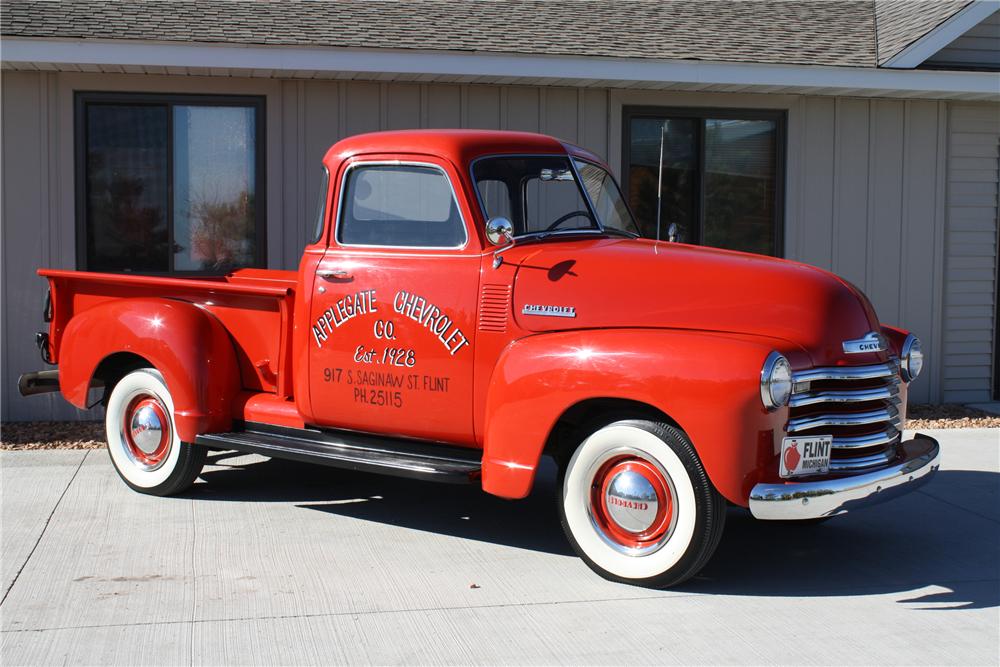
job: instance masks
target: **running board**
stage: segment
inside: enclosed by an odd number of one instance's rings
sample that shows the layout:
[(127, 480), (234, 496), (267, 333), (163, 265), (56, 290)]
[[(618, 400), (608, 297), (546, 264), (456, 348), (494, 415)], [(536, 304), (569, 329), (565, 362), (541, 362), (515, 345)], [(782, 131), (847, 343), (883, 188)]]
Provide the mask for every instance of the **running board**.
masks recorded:
[(231, 450), (340, 468), (434, 481), (465, 484), (479, 479), (481, 471), (481, 451), (441, 444), (432, 444), (392, 438), (383, 438), (351, 432), (287, 428), (247, 422), (244, 430), (226, 433), (201, 434), (196, 437), (196, 443), (218, 449)]

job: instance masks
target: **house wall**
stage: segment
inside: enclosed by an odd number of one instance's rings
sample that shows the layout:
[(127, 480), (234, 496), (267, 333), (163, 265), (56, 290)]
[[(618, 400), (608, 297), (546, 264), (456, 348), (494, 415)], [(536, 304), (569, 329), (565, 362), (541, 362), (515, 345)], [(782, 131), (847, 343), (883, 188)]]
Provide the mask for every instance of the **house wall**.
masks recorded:
[[(928, 369), (912, 388), (912, 400), (924, 402), (959, 396), (943, 384), (943, 360), (974, 343), (979, 354), (992, 329), (944, 337), (941, 327), (946, 295), (945, 260), (948, 227), (946, 197), (954, 188), (947, 180), (950, 104), (923, 100), (884, 100), (778, 95), (344, 81), (42, 72), (5, 72), (3, 76), (2, 231), (4, 237), (2, 419), (95, 418), (72, 408), (56, 396), (23, 399), (15, 394), (18, 375), (41, 366), (31, 338), (39, 328), (44, 282), (32, 274), (38, 266), (74, 267), (73, 92), (81, 90), (248, 94), (267, 97), (268, 257), (273, 268), (295, 268), (318, 193), (321, 155), (338, 138), (365, 131), (415, 127), (476, 127), (539, 131), (581, 144), (608, 158), (616, 172), (621, 168), (621, 112), (626, 105), (723, 107), (781, 109), (787, 112), (785, 255), (836, 271), (867, 291), (884, 321), (910, 327), (921, 337), (930, 356)], [(971, 109), (998, 112), (998, 105), (966, 105)]]
[(1000, 113), (995, 105), (956, 105), (950, 108), (948, 133), (947, 234), (945, 241), (946, 253), (945, 317), (942, 395), (946, 401), (965, 402), (987, 401), (990, 397), (995, 345), (998, 238), (998, 167), (1000, 163)]
[(947, 106), (944, 102), (815, 98), (806, 98), (802, 103), (799, 186), (792, 196), (801, 222), (789, 231), (787, 255), (830, 270), (862, 288), (872, 301), (882, 321), (911, 329), (921, 340), (930, 363), (911, 387), (910, 401), (921, 403), (942, 400), (941, 358), (944, 353), (942, 331), (945, 216), (945, 159)]

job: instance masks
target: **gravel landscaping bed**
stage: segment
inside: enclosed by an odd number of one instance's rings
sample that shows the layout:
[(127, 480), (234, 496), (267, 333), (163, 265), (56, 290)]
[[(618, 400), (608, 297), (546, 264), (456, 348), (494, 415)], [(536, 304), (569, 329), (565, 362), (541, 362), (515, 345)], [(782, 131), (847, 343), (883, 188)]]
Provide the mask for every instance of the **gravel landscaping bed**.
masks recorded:
[[(65, 449), (94, 449), (104, 447), (104, 422), (7, 422), (0, 425), (0, 450)], [(906, 427), (910, 429), (970, 428), (1000, 428), (1000, 417), (960, 405), (910, 405)]]
[(0, 425), (0, 450), (67, 449), (93, 449), (105, 447), (104, 422), (93, 422), (6, 422)]
[(1000, 428), (1000, 416), (992, 415), (988, 413), (961, 405), (949, 404), (947, 405), (910, 405), (908, 410), (906, 428), (911, 429), (971, 428)]

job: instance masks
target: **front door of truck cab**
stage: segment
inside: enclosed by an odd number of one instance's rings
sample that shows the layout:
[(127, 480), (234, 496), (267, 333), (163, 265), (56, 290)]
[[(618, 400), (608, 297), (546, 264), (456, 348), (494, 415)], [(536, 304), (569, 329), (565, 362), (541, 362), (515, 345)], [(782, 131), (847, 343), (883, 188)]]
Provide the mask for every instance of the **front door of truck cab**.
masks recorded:
[(361, 430), (472, 445), (473, 358), (480, 259), (468, 220), (473, 220), (458, 187), (457, 172), (446, 162), (429, 156), (403, 160), (367, 158), (349, 162), (337, 177), (340, 188), (330, 247), (317, 267), (311, 316), (309, 380), (314, 417), (321, 426)]

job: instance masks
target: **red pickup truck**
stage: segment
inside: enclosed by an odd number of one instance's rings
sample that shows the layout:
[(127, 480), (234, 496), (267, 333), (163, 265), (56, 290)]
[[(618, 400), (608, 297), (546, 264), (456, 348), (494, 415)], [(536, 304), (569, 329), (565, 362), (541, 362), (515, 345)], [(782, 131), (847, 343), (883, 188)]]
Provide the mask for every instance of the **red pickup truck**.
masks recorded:
[(613, 580), (662, 588), (690, 578), (708, 561), (721, 537), (728, 503), (748, 508), (758, 520), (817, 521), (907, 492), (929, 479), (939, 465), (939, 445), (926, 435), (903, 441), (907, 388), (922, 366), (920, 342), (905, 330), (881, 325), (868, 299), (852, 284), (817, 268), (775, 258), (643, 239), (607, 166), (589, 151), (537, 134), (478, 131), (408, 131), (369, 134), (341, 140), (325, 154), (322, 200), (297, 272), (250, 269), (204, 279), (40, 270), (49, 283), (48, 332), (37, 335), (43, 359), (59, 368), (21, 377), (22, 394), (59, 390), (70, 403), (84, 408), (93, 389), (103, 390), (109, 455), (124, 482), (139, 492), (162, 495), (183, 491), (199, 475), (208, 450), (234, 450), (346, 468), (481, 486), (487, 492), (513, 500), (528, 495), (543, 454), (559, 462), (559, 509), (567, 538), (580, 556), (599, 574)]

